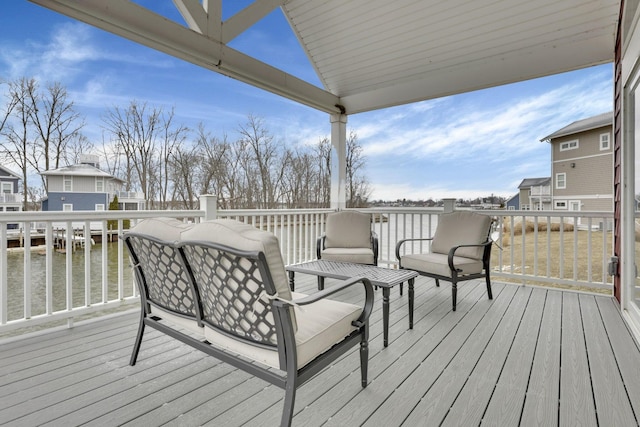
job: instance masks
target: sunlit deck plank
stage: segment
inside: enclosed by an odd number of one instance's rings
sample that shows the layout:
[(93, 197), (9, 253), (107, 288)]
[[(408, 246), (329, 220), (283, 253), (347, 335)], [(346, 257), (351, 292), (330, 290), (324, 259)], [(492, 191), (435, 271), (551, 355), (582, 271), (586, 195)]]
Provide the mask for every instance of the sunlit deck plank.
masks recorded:
[[(595, 401), (599, 425), (630, 425), (637, 421), (629, 404), (621, 404), (629, 399), (612, 349), (603, 324), (594, 298), (583, 294), (580, 298), (586, 341)], [(640, 380), (640, 374), (636, 374), (636, 380)]]
[(594, 404), (592, 387), (589, 372), (589, 363), (587, 355), (579, 298), (577, 294), (565, 293), (563, 297), (561, 367), (560, 397), (562, 402), (559, 415), (560, 425), (569, 425), (598, 426)]
[[(365, 390), (360, 387), (357, 350), (350, 352), (298, 390), (293, 425), (410, 425), (433, 418), (448, 425), (506, 425), (524, 425), (544, 418), (527, 419), (536, 409), (547, 410), (555, 394), (555, 417), (568, 424), (578, 423), (578, 414), (592, 421), (597, 415), (599, 424), (636, 425), (640, 396), (637, 368), (640, 364), (640, 351), (626, 328), (612, 298), (494, 283), (494, 301), (488, 301), (483, 282), (469, 282), (460, 286), (458, 311), (451, 312), (450, 284), (436, 288), (432, 280), (419, 278), (416, 284), (415, 328), (408, 331), (407, 295), (400, 297), (396, 288), (391, 295), (390, 346), (383, 348), (381, 303), (377, 299), (371, 319), (369, 385)], [(137, 313), (77, 325), (74, 329), (0, 342), (0, 420), (8, 425), (165, 425), (277, 425), (281, 414), (283, 391), (276, 387), (207, 356), (151, 329), (145, 336), (137, 365), (131, 368), (128, 363), (137, 325)], [(315, 292), (315, 277), (299, 275), (296, 285), (303, 292)], [(582, 404), (582, 414), (575, 408), (590, 392), (593, 384), (596, 410)], [(341, 295), (346, 300), (358, 299), (358, 291)], [(599, 408), (603, 403), (611, 407), (601, 415)], [(573, 396), (564, 390), (577, 386)]]
[[(527, 307), (532, 289), (523, 287), (518, 289), (518, 294), (508, 308), (483, 352), (475, 353), (481, 356), (469, 374), (467, 381), (459, 395), (455, 398), (455, 402), (444, 420), (443, 426), (464, 425), (479, 425), (482, 419), (483, 414), (492, 395), (493, 391), (509, 353)], [(414, 420), (418, 411), (413, 411), (410, 418)], [(464, 354), (461, 357), (467, 357), (470, 364), (475, 361)]]

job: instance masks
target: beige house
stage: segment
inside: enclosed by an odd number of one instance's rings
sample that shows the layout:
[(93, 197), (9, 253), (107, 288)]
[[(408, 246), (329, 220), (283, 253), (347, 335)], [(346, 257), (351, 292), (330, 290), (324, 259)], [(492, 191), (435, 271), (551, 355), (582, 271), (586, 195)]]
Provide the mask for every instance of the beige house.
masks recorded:
[(551, 144), (551, 194), (550, 205), (552, 210), (587, 211), (614, 211), (614, 194), (613, 185), (614, 175), (612, 131), (613, 119), (613, 113), (609, 112), (571, 123), (565, 127), (541, 139)]

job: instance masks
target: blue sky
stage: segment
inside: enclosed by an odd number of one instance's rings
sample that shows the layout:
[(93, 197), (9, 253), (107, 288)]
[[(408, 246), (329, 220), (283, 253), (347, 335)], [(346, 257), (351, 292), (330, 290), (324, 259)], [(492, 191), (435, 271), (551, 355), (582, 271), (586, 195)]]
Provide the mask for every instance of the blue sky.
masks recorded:
[[(491, 195), (512, 196), (523, 178), (550, 176), (550, 148), (539, 139), (574, 121), (612, 110), (612, 64), (607, 64), (574, 72), (397, 107), (349, 116), (347, 129), (356, 131), (367, 161), (365, 173), (372, 186), (372, 199), (472, 198)], [(98, 146), (103, 141), (101, 116), (111, 107), (127, 107), (132, 99), (167, 109), (174, 108), (179, 122), (194, 128), (201, 122), (214, 134), (234, 140), (239, 126), (251, 114), (262, 118), (272, 134), (290, 144), (313, 144), (330, 134), (329, 115), (179, 60), (78, 22), (23, 0), (4, 1), (0, 22), (0, 79), (6, 81), (25, 76), (37, 78), (42, 85), (56, 81), (64, 85), (80, 113), (86, 116), (85, 134)], [(317, 85), (319, 81), (281, 13), (276, 11), (234, 41), (231, 46)], [(180, 19), (171, 1), (140, 0), (171, 19)], [(222, 6), (240, 8), (247, 1), (227, 0)], [(235, 11), (223, 9), (223, 14), (228, 16)]]

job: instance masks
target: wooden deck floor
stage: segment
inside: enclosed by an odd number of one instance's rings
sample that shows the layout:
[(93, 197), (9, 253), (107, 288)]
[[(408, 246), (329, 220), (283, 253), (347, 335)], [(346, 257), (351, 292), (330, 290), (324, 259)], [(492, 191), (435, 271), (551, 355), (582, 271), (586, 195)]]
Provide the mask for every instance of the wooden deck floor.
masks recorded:
[[(386, 349), (382, 346), (381, 301), (372, 316), (369, 375), (370, 385), (365, 389), (360, 388), (358, 354), (352, 352), (298, 390), (294, 418), (295, 426), (377, 426), (494, 425), (498, 426), (563, 425), (636, 426), (640, 418), (640, 352), (622, 320), (612, 298), (494, 283), (494, 301), (488, 301), (482, 282), (468, 282), (460, 285), (458, 310), (452, 313), (449, 284), (436, 288), (433, 281), (420, 277), (416, 284), (415, 329), (408, 330), (406, 295), (401, 299), (397, 290), (392, 290), (390, 344)], [(144, 341), (137, 366), (129, 367), (128, 361), (137, 325), (137, 312), (105, 318), (70, 329), (0, 342), (0, 424), (20, 426), (51, 425), (68, 426), (85, 425), (274, 426), (279, 423), (283, 391), (149, 329)], [(297, 291), (313, 291), (315, 278), (297, 274)]]

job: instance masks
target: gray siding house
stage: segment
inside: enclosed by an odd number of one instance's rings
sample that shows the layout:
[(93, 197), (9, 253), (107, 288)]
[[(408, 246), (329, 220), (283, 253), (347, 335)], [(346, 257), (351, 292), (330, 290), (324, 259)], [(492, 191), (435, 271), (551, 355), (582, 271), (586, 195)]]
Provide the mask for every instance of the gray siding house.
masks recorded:
[[(47, 171), (40, 173), (45, 177), (47, 184), (47, 196), (42, 202), (42, 211), (88, 211), (107, 210), (114, 197), (122, 193), (123, 181), (100, 169), (97, 156), (89, 156), (85, 155), (78, 164)], [(143, 199), (137, 199), (131, 200), (131, 193), (125, 193), (127, 200), (119, 200), (120, 210), (128, 204), (127, 210), (134, 210), (131, 205), (135, 205), (135, 209), (144, 209), (145, 204)]]
[[(19, 191), (19, 182), (21, 178), (19, 175), (0, 165), (0, 212), (19, 212), (23, 210), (22, 199), (22, 195)], [(17, 224), (8, 224), (7, 228), (12, 229), (17, 228)]]
[(552, 206), (551, 177), (543, 177), (541, 178), (525, 178), (518, 187), (519, 191), (519, 210), (551, 210)]
[(613, 113), (609, 112), (577, 121), (545, 137), (541, 141), (549, 142), (551, 146), (552, 210), (586, 211), (613, 211), (614, 202), (613, 185), (613, 148), (612, 135)]

